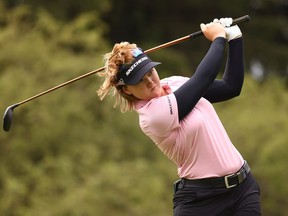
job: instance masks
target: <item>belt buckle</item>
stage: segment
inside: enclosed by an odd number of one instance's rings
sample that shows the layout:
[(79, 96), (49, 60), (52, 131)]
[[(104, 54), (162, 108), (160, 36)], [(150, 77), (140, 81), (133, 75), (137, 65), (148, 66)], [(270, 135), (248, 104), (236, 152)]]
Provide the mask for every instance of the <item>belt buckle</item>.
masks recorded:
[(238, 185), (236, 184), (238, 183), (231, 185), (229, 185), (229, 183), (228, 178), (236, 175), (234, 174), (236, 173), (232, 174), (231, 174), (224, 177), (225, 185), (227, 189), (232, 188)]

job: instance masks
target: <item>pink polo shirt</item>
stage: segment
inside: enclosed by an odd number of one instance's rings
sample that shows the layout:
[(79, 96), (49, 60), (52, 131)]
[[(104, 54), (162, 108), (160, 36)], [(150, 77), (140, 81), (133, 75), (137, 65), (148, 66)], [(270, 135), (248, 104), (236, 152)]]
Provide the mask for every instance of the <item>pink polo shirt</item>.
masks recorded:
[[(178, 117), (178, 110), (175, 96), (172, 92), (171, 94), (153, 99), (149, 101), (140, 101), (135, 104), (135, 109), (139, 115), (139, 123), (141, 128), (146, 135), (150, 137), (166, 156), (177, 164), (179, 178), (197, 179), (222, 176), (236, 172), (240, 169), (244, 162), (243, 158), (234, 146), (228, 136), (211, 103), (204, 98), (201, 98), (193, 109), (183, 120), (179, 122)], [(189, 78), (174, 76), (161, 80), (162, 85), (168, 85), (173, 92), (181, 86)]]

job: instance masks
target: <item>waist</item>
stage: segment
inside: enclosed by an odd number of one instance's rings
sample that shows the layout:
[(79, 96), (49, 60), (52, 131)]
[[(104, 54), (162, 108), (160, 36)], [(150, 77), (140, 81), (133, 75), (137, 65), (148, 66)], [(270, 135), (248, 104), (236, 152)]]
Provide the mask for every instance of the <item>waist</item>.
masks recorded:
[(183, 178), (177, 181), (174, 185), (175, 189), (180, 189), (184, 187), (186, 184), (186, 186), (195, 187), (207, 187), (228, 188), (232, 188), (236, 186), (245, 180), (250, 171), (250, 167), (246, 161), (245, 160), (243, 165), (237, 172), (221, 177), (206, 178), (200, 179), (187, 179)]

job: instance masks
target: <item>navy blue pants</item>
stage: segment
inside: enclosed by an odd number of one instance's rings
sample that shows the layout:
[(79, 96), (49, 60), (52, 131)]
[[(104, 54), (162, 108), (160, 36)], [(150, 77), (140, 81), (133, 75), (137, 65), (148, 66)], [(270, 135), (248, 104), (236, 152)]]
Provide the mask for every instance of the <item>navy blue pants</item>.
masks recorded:
[(235, 187), (229, 189), (223, 188), (193, 187), (185, 186), (177, 191), (175, 192), (173, 201), (174, 205), (174, 216), (242, 216), (257, 216), (261, 215), (260, 198), (260, 189), (251, 172), (250, 172), (247, 177), (242, 183)]

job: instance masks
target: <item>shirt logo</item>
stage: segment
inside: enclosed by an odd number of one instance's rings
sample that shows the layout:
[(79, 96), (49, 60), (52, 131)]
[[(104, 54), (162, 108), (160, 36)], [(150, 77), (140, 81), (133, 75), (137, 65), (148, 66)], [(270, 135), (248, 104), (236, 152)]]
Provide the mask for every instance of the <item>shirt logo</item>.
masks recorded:
[(169, 96), (167, 96), (168, 102), (170, 113), (171, 116), (173, 113), (172, 104)]

